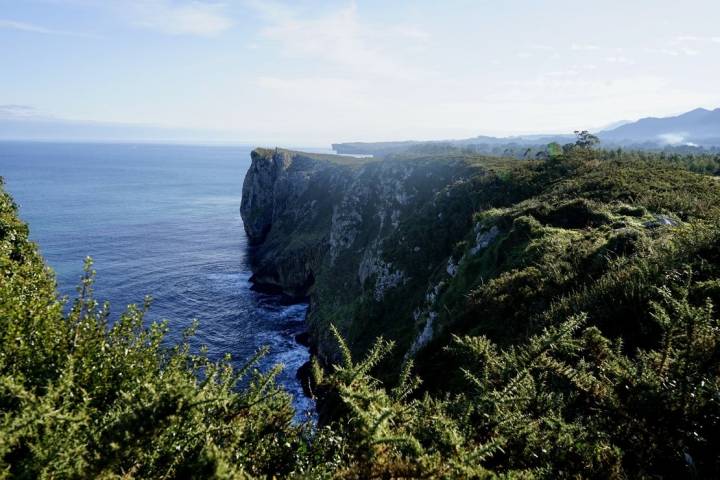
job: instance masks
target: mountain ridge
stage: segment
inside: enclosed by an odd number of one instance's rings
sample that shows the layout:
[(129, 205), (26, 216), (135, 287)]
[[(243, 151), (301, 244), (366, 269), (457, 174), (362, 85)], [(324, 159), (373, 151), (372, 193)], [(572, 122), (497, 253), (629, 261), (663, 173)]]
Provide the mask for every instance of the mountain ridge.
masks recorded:
[[(720, 147), (720, 108), (711, 109), (698, 108), (675, 116), (663, 117), (645, 117), (633, 122), (613, 122), (614, 127), (600, 130), (597, 134), (604, 147), (621, 147), (648, 150), (677, 146), (702, 147)], [(562, 144), (570, 142), (574, 139), (573, 134), (530, 134), (504, 137), (496, 137), (480, 135), (470, 138), (429, 141), (413, 140), (382, 142), (355, 142), (333, 143), (332, 148), (340, 154), (364, 154), (384, 156), (424, 147), (450, 146), (457, 148), (472, 148), (479, 153), (517, 156), (507, 152), (514, 149), (543, 146), (554, 142)]]
[(620, 126), (614, 129), (598, 133), (601, 139), (623, 143), (628, 141), (639, 142), (657, 142), (671, 144), (700, 145), (711, 146), (720, 144), (720, 107), (712, 110), (701, 108), (695, 109), (672, 117), (646, 117), (632, 123)]

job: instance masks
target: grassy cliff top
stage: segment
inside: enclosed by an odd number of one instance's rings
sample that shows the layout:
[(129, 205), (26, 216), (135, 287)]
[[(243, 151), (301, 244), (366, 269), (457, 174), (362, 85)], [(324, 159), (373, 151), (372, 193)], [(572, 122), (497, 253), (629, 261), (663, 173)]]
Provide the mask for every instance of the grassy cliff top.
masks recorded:
[(285, 153), (294, 156), (298, 156), (315, 160), (333, 163), (342, 165), (357, 166), (378, 161), (378, 158), (368, 157), (358, 157), (346, 155), (329, 154), (309, 152), (300, 151), (281, 148), (274, 148), (258, 147), (253, 150), (253, 154), (263, 157), (269, 157), (276, 153)]
[(407, 151), (382, 157), (363, 157), (347, 155), (318, 153), (279, 148), (256, 147), (252, 153), (261, 157), (269, 157), (278, 152), (319, 161), (348, 166), (356, 167), (382, 161), (407, 161), (449, 163), (465, 163), (469, 165), (504, 170), (509, 168), (518, 161), (510, 158), (490, 156), (453, 149), (449, 151), (430, 152), (424, 151)]

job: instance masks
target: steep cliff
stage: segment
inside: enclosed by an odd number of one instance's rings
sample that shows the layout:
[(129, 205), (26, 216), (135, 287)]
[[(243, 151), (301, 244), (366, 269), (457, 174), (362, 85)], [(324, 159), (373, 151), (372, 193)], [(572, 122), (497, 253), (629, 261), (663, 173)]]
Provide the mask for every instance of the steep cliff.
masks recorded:
[(279, 150), (256, 150), (244, 185), (242, 213), (253, 246), (254, 283), (278, 289), (292, 296), (310, 296), (308, 324), (311, 339), (321, 357), (334, 361), (338, 355), (328, 325), (335, 324), (356, 354), (365, 351), (378, 335), (395, 341), (393, 364), (414, 356), (426, 383), (448, 383), (446, 350), (451, 334), (481, 334), (502, 345), (511, 345), (577, 314), (592, 312), (588, 320), (610, 336), (620, 336), (630, 348), (646, 346), (657, 330), (656, 321), (646, 314), (648, 298), (639, 301), (625, 279), (638, 275), (637, 288), (650, 295), (648, 286), (662, 283), (666, 270), (681, 264), (686, 247), (668, 248), (701, 225), (718, 217), (720, 185), (715, 179), (657, 163), (579, 151), (570, 156), (539, 162), (522, 162), (458, 153), (429, 156), (398, 156), (377, 160), (315, 155)]
[(379, 161), (338, 156), (326, 156), (279, 150), (256, 149), (252, 154), (252, 163), (244, 182), (241, 212), (246, 231), (252, 243), (253, 281), (259, 287), (276, 289), (294, 297), (310, 296), (311, 306), (307, 320), (311, 338), (322, 356), (334, 358), (334, 343), (329, 337), (328, 326), (333, 322), (347, 338), (354, 350), (361, 351), (380, 334), (398, 341), (402, 354), (410, 350), (415, 338), (428, 339), (431, 335), (431, 321), (420, 317), (430, 277), (447, 268), (447, 259), (453, 244), (467, 233), (472, 210), (469, 202), (453, 210), (443, 206), (453, 200), (450, 190), (482, 172), (481, 166), (463, 157), (398, 159)]

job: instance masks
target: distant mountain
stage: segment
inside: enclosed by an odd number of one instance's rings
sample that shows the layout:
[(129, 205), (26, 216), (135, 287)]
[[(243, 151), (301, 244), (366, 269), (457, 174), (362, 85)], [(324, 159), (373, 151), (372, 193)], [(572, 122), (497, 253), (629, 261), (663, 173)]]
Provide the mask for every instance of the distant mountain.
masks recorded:
[(720, 145), (720, 108), (713, 110), (699, 108), (677, 116), (661, 118), (644, 118), (635, 122), (626, 124), (613, 129), (600, 132), (599, 136), (605, 143), (628, 144), (641, 144), (646, 143), (662, 145), (683, 145), (716, 146)]
[[(713, 110), (699, 108), (675, 117), (657, 118), (646, 118), (633, 122), (624, 121), (614, 122), (598, 134), (602, 147), (623, 147), (654, 150), (670, 147), (720, 147), (720, 108)], [(533, 149), (542, 148), (553, 141), (562, 144), (574, 142), (574, 135), (547, 135), (540, 134), (506, 137), (479, 136), (465, 139), (454, 139), (439, 141), (355, 142), (333, 144), (332, 148), (340, 154), (366, 154), (378, 156), (414, 151), (435, 152), (447, 147), (468, 148), (481, 153), (507, 156), (526, 157), (536, 153)]]

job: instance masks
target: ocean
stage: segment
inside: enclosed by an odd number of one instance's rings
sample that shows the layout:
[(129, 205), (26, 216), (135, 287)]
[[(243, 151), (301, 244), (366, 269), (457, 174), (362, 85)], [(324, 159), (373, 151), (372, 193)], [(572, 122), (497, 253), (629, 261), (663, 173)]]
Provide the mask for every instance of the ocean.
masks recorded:
[(250, 147), (158, 145), (0, 142), (0, 174), (19, 207), (20, 217), (30, 225), (31, 238), (38, 243), (43, 256), (56, 273), (59, 293), (72, 299), (82, 274), (83, 258), (92, 256), (97, 274), (95, 289), (97, 299), (111, 303), (111, 318), (117, 318), (130, 303), (142, 304), (145, 294), (154, 297), (147, 321), (168, 320), (170, 331), (168, 342), (180, 341), (183, 330), (196, 319), (200, 323), (192, 346), (206, 345), (210, 358), (219, 359), (229, 352), (236, 366), (240, 366), (260, 348), (267, 345), (271, 350), (260, 365), (263, 370), (281, 362), (286, 366), (278, 382), (293, 395), (299, 418), (312, 414), (313, 401), (303, 396), (295, 371), (310, 358), (308, 351), (293, 338), (304, 329), (305, 304), (288, 304), (282, 297), (251, 291), (247, 241), (239, 212), (243, 180), (250, 163)]

